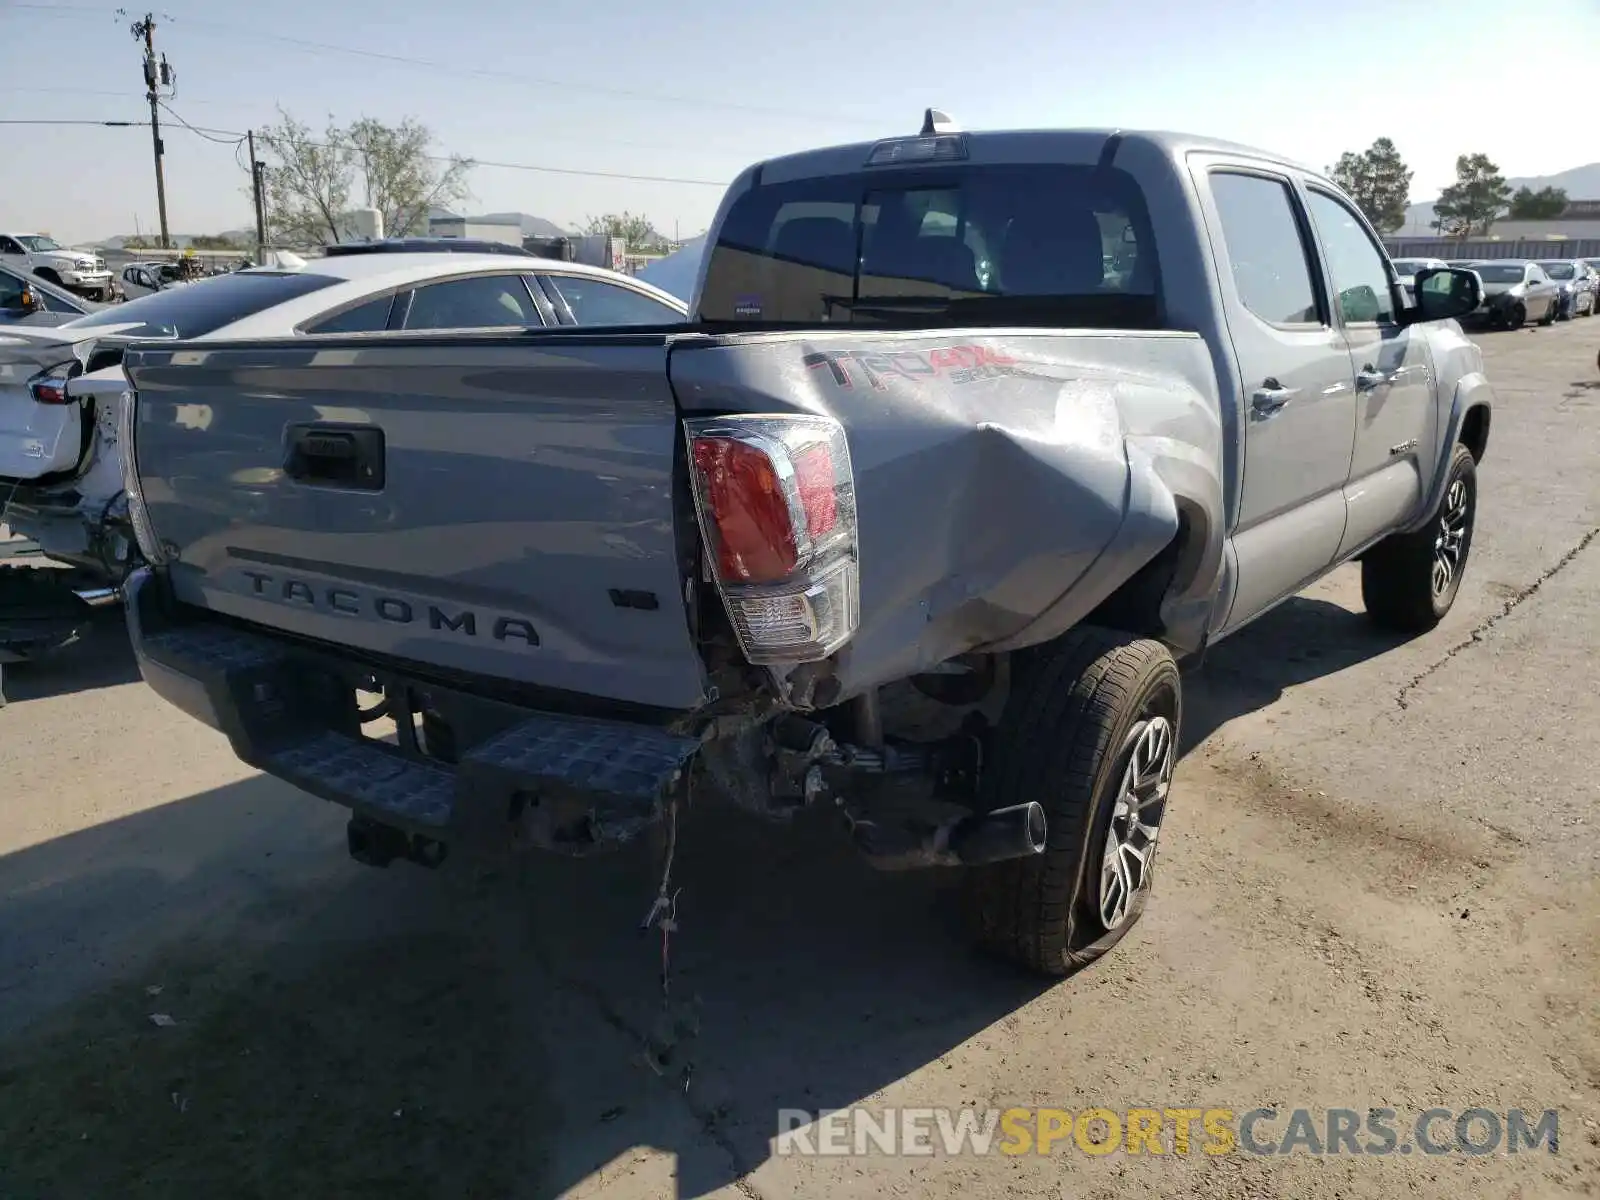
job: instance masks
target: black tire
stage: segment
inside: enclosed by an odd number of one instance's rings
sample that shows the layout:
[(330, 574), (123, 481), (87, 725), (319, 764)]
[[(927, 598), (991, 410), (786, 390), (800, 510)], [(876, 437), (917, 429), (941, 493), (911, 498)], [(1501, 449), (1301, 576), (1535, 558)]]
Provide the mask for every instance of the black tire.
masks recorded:
[[(1141, 916), (1150, 892), (1151, 871), (1181, 729), (1181, 681), (1172, 656), (1160, 642), (1109, 629), (1083, 625), (1049, 644), (1018, 653), (1013, 660), (1012, 689), (987, 755), (983, 783), (985, 807), (997, 809), (1037, 799), (1047, 813), (1047, 848), (1042, 855), (973, 869), (968, 876), (966, 901), (979, 943), (987, 950), (1044, 975), (1061, 976), (1087, 965), (1114, 947)], [(1158, 789), (1147, 783), (1140, 812), (1155, 833), (1139, 844), (1145, 855), (1134, 883), (1136, 857), (1117, 854), (1126, 893), (1121, 917), (1108, 927), (1100, 905), (1116, 899), (1116, 880), (1108, 888), (1104, 869), (1110, 830), (1137, 838), (1119, 801), (1135, 752), (1148, 750), (1151, 762), (1163, 730), (1167, 738), (1158, 767), (1148, 778), (1162, 777)]]
[[(1416, 532), (1392, 535), (1368, 551), (1362, 558), (1362, 593), (1368, 617), (1382, 628), (1404, 633), (1424, 633), (1435, 627), (1450, 610), (1458, 593), (1469, 558), (1474, 527), (1477, 492), (1474, 458), (1464, 444), (1454, 448), (1441, 500), (1428, 524)], [(1456, 551), (1448, 578), (1441, 586), (1438, 574), (1441, 556), (1452, 528), (1456, 534)]]
[(1561, 304), (1559, 300), (1552, 304), (1543, 318), (1537, 323), (1541, 326), (1548, 326), (1552, 325), (1560, 318), (1561, 308)]
[(1504, 325), (1507, 330), (1519, 330), (1525, 325), (1527, 317), (1525, 306), (1520, 303), (1512, 305), (1505, 310)]

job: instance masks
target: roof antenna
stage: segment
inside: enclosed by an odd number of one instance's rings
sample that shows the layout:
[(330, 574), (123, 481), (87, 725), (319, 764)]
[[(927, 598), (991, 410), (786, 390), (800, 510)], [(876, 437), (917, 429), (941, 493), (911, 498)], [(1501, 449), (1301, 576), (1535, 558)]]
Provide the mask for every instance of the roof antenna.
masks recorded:
[(961, 132), (959, 128), (948, 114), (941, 110), (931, 107), (925, 110), (925, 116), (920, 136), (931, 136), (937, 134)]

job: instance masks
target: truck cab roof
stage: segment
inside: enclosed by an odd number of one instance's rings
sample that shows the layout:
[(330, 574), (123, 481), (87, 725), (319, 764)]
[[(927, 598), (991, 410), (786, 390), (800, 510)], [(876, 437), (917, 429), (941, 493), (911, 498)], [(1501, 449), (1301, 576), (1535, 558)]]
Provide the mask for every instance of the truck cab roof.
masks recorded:
[[(770, 159), (748, 169), (762, 182), (853, 172), (866, 167), (873, 154), (888, 144), (945, 139), (960, 140), (964, 145), (963, 161), (975, 163), (1057, 163), (1086, 165), (1104, 161), (1109, 165), (1124, 149), (1139, 146), (1175, 160), (1196, 152), (1253, 158), (1289, 166), (1306, 173), (1320, 176), (1324, 173), (1282, 154), (1247, 145), (1181, 132), (1106, 128), (1012, 129), (1008, 130), (952, 130), (927, 134), (910, 134), (805, 151)], [(941, 159), (907, 159), (873, 165), (881, 167), (928, 165)]]

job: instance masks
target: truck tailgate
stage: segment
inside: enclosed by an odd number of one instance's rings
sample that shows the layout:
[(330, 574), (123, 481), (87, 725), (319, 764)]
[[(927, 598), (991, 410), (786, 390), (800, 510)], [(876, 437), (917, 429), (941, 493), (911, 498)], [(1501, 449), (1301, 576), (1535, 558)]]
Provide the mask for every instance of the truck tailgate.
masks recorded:
[(689, 709), (705, 697), (704, 670), (688, 624), (679, 523), (674, 481), (678, 426), (666, 368), (666, 337), (657, 333), (554, 340), (525, 335), (281, 341), (137, 349), (124, 362), (138, 395), (136, 462), (146, 505), (179, 601), (288, 632), (412, 662), (640, 704)]

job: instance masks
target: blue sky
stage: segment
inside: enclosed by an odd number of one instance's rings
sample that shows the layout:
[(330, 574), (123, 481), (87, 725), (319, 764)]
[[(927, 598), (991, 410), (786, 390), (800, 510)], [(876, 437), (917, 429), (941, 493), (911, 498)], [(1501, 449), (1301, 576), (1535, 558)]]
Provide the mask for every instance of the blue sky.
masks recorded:
[[(174, 0), (156, 8), (157, 40), (179, 75), (173, 109), (193, 125), (237, 131), (271, 122), (279, 105), (306, 122), (415, 116), (434, 129), (440, 149), (500, 162), (724, 183), (751, 160), (814, 145), (914, 132), (924, 106), (938, 104), (968, 127), (1113, 126), (1179, 129), (1256, 144), (1323, 166), (1382, 135), (1392, 137), (1416, 172), (1412, 199), (1431, 199), (1451, 177), (1457, 153), (1485, 151), (1510, 175), (1549, 174), (1600, 157), (1593, 118), (1600, 95), (1600, 0), (1542, 0), (1521, 19), (1505, 0), (1275, 0), (1133, 0), (1117, 5), (1034, 0), (806, 0), (805, 4), (527, 0)], [(156, 226), (148, 130), (0, 125), (0, 227), (83, 241)], [(120, 18), (113, 3), (0, 0), (0, 119), (143, 119), (139, 53), (127, 27), (143, 6)], [(698, 233), (714, 214), (720, 187), (565, 175), (483, 166), (473, 173), (471, 211), (521, 210), (571, 225), (604, 211), (643, 211), (664, 232)], [(251, 223), (234, 149), (174, 126), (167, 132), (168, 207), (174, 232), (212, 232)], [(345, 47), (438, 65), (398, 62), (326, 48)]]

